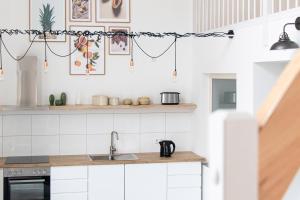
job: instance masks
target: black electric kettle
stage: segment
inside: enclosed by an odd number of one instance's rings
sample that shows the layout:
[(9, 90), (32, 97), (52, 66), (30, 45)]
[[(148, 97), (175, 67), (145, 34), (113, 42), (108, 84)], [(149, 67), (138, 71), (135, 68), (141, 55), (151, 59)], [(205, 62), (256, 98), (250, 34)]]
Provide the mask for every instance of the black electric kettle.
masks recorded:
[[(175, 147), (176, 147), (174, 142), (169, 140), (164, 140), (159, 142), (160, 146), (160, 157), (171, 157), (171, 156), (175, 151)], [(171, 146), (173, 147), (171, 152)]]

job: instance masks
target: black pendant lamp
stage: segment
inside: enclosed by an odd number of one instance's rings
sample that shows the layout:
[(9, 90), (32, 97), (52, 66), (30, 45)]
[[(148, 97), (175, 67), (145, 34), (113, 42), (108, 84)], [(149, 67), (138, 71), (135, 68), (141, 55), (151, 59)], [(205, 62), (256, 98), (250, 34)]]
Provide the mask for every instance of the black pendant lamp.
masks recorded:
[(298, 17), (295, 22), (296, 23), (286, 23), (283, 28), (283, 33), (280, 35), (279, 40), (279, 41), (272, 45), (271, 49), (269, 50), (279, 50), (290, 49), (294, 49), (299, 48), (299, 45), (293, 41), (291, 41), (288, 35), (285, 30), (288, 25), (295, 25), (296, 29), (299, 30), (300, 30), (300, 17)]

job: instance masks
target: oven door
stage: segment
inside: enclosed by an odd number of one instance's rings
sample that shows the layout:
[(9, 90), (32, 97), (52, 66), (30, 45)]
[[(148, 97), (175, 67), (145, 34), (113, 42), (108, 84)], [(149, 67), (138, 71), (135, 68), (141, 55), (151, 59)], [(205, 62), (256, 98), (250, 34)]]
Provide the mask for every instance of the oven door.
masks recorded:
[(4, 179), (4, 200), (50, 200), (50, 177), (7, 177), (5, 178)]

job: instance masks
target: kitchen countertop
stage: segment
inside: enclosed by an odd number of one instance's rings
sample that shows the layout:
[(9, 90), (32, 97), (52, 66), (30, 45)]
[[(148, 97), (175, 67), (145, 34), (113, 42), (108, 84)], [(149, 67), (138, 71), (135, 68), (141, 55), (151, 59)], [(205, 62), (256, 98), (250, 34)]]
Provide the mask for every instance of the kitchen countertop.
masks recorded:
[(206, 159), (192, 152), (178, 152), (173, 154), (171, 158), (161, 158), (159, 153), (137, 153), (138, 160), (128, 161), (108, 161), (110, 160), (92, 161), (88, 155), (83, 155), (61, 156), (49, 156), (49, 163), (37, 164), (5, 164), (5, 158), (0, 158), (0, 168), (29, 168), (42, 167), (65, 166), (70, 166), (93, 165), (104, 165), (127, 164), (138, 164), (157, 163), (161, 163), (184, 162), (201, 162), (206, 163)]

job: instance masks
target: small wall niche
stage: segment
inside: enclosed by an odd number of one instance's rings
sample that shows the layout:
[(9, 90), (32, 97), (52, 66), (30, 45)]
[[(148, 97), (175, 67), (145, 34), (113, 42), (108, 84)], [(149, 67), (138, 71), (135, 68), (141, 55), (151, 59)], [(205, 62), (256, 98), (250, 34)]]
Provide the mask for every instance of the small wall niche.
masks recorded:
[(236, 91), (236, 75), (234, 74), (211, 74), (209, 75), (210, 79), (210, 108), (211, 112), (218, 110), (236, 109), (237, 98)]

